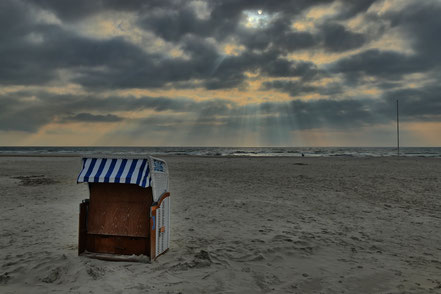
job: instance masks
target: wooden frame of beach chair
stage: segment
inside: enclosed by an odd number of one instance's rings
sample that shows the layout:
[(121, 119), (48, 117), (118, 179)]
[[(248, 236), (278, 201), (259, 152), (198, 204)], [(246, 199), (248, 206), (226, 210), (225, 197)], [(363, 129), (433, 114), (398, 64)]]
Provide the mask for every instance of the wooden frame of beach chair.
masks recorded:
[[(169, 193), (164, 191), (157, 201), (154, 201), (155, 184), (145, 187), (128, 183), (90, 182), (81, 178), (81, 172), (78, 182), (89, 182), (90, 198), (85, 200), (80, 204), (79, 225), (78, 254), (94, 258), (109, 260), (134, 261), (143, 261), (146, 257), (151, 261), (168, 250), (169, 238), (169, 212), (170, 208)], [(168, 174), (160, 179), (168, 185)], [(154, 159), (150, 158), (150, 164), (154, 164)], [(154, 180), (154, 170), (150, 176)], [(85, 166), (83, 163), (83, 171)]]

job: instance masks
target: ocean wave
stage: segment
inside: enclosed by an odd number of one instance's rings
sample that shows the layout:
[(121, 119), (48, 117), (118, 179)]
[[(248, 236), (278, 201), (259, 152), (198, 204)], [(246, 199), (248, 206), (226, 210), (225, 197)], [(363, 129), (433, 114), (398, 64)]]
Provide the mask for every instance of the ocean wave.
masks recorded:
[[(390, 147), (287, 147), (182, 147), (61, 147), (5, 147), (0, 147), (0, 155), (5, 156), (10, 155), (21, 156), (19, 155), (52, 156), (83, 156), (104, 155), (109, 156), (113, 155), (121, 157), (125, 155), (142, 157), (148, 154), (159, 156), (163, 155), (184, 156), (204, 156), (221, 157), (225, 156), (242, 157), (279, 157), (283, 156), (292, 157), (299, 157), (303, 155), (307, 157), (386, 157), (397, 156), (397, 152), (396, 148)], [(400, 149), (400, 156), (413, 157), (441, 157), (441, 147), (405, 147)]]

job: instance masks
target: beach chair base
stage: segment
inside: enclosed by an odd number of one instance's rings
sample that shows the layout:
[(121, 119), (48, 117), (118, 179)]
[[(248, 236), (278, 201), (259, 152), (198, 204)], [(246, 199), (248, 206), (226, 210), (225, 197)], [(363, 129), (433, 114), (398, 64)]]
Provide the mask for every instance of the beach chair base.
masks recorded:
[[(164, 218), (168, 220), (169, 206), (164, 211), (164, 206), (168, 204), (169, 193), (164, 193), (157, 203), (152, 203), (152, 188), (145, 189), (135, 185), (128, 184), (90, 183), (90, 199), (86, 199), (80, 204), (79, 227), (78, 254), (97, 259), (117, 261), (142, 261), (155, 259), (168, 249), (169, 228), (168, 221), (164, 222)], [(167, 218), (163, 217), (167, 213)]]

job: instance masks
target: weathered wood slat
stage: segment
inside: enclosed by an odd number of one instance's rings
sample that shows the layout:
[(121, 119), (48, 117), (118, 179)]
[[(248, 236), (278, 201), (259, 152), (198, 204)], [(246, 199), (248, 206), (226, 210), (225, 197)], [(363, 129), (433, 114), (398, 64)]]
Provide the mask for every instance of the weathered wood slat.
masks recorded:
[(150, 209), (152, 202), (152, 192), (151, 188), (143, 188), (133, 184), (90, 183), (90, 200), (88, 221), (87, 230), (89, 234), (136, 237), (149, 237), (149, 219)]
[(90, 252), (101, 253), (105, 253), (125, 255), (149, 255), (150, 251), (150, 238), (138, 238), (122, 236), (96, 235), (94, 234), (87, 234), (86, 250)]
[(86, 247), (87, 231), (87, 226), (86, 224), (87, 220), (87, 216), (88, 202), (81, 202), (79, 208), (80, 208), (79, 219), (79, 231), (78, 250), (78, 254), (80, 254), (85, 251)]

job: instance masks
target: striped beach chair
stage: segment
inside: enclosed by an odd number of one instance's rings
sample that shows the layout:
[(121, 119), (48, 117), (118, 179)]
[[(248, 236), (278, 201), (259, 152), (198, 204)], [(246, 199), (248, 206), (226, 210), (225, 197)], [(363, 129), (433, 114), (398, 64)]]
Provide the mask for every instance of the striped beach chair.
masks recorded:
[(85, 199), (80, 205), (78, 254), (96, 258), (112, 260), (135, 260), (139, 257), (147, 256), (151, 261), (169, 249), (170, 231), (170, 201), (168, 167), (164, 160), (149, 156), (143, 159), (127, 158), (82, 158), (82, 167), (76, 183), (88, 183), (89, 189), (89, 199)]

